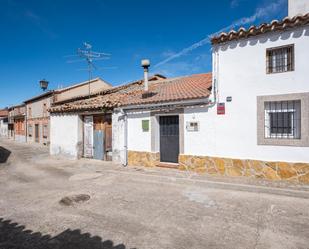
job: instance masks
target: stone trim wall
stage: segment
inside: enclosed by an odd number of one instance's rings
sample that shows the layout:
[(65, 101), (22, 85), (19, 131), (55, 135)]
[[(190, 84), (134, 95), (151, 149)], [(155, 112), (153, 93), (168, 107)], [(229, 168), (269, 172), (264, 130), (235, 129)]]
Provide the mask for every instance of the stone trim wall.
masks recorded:
[(212, 175), (223, 176), (242, 176), (249, 177), (266, 179), (271, 180), (288, 180), (296, 182), (305, 183), (309, 183), (309, 163), (298, 163), (276, 162), (269, 162), (254, 160), (245, 160), (235, 159), (221, 158), (202, 156), (183, 155), (179, 155), (179, 170), (188, 170), (193, 171), (199, 173), (204, 173)]
[(131, 166), (138, 166), (151, 167), (155, 167), (160, 161), (160, 156), (159, 152), (155, 153), (151, 152), (146, 152), (132, 151), (128, 151), (128, 165)]

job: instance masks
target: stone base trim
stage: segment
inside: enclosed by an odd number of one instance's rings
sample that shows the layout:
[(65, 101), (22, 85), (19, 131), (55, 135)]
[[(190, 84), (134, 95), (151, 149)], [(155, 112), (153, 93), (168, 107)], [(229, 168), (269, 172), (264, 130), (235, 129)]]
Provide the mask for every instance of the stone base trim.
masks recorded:
[(131, 166), (138, 166), (151, 167), (155, 167), (160, 161), (160, 153), (146, 152), (132, 151), (128, 151), (128, 165)]
[(242, 176), (249, 177), (266, 179), (271, 180), (288, 180), (301, 183), (309, 183), (309, 163), (299, 163), (277, 162), (270, 162), (255, 160), (246, 160), (201, 156), (184, 155), (179, 155), (179, 170), (188, 170), (193, 171), (199, 173), (204, 173), (212, 175), (221, 176)]

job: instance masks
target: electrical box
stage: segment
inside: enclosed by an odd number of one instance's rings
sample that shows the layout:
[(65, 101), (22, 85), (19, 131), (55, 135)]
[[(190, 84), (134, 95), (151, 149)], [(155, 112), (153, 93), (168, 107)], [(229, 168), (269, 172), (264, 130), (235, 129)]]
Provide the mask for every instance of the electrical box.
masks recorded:
[(142, 120), (142, 128), (143, 132), (148, 132), (149, 130), (149, 120)]
[(225, 115), (225, 103), (218, 103), (217, 106), (217, 115)]
[(191, 132), (195, 132), (199, 131), (199, 122), (195, 121), (189, 121), (188, 123), (187, 121), (186, 127), (187, 131)]

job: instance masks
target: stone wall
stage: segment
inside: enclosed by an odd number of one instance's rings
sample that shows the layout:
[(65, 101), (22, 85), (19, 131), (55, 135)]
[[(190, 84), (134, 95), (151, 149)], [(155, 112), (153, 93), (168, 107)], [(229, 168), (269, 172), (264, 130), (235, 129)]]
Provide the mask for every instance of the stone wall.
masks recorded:
[(244, 160), (234, 159), (220, 158), (201, 156), (183, 155), (179, 155), (179, 170), (190, 170), (199, 173), (205, 173), (213, 175), (222, 176), (241, 176), (259, 178), (267, 179), (272, 180), (289, 180), (302, 183), (309, 183), (309, 163), (298, 163), (276, 162), (269, 162), (253, 160)]
[(160, 161), (160, 154), (158, 153), (146, 152), (132, 151), (128, 151), (128, 165), (133, 166), (134, 166), (155, 167)]

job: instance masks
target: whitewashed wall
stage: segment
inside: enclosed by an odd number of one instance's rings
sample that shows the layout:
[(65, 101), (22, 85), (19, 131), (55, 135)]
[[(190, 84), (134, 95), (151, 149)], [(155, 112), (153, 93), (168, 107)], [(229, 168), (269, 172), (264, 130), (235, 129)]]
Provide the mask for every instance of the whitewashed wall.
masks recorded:
[[(132, 113), (128, 113), (128, 150), (137, 151), (151, 152), (151, 127), (150, 116), (150, 112), (130, 112)], [(149, 120), (149, 131), (145, 133), (142, 129), (142, 120)]]
[(288, 13), (289, 17), (293, 17), (300, 14), (305, 14), (309, 13), (309, 1), (307, 0), (288, 0)]
[(0, 137), (8, 137), (8, 124), (7, 121), (6, 123), (4, 119), (0, 119)]
[(112, 115), (112, 139), (113, 157), (113, 161), (115, 162), (119, 162), (123, 164), (125, 164), (125, 155), (126, 157), (125, 148), (125, 123), (123, 114), (120, 112), (114, 112)]
[[(257, 145), (257, 96), (266, 95), (273, 95), (293, 93), (309, 92), (309, 69), (308, 65), (309, 51), (309, 27), (298, 30), (257, 37), (246, 40), (237, 41), (218, 47), (219, 53), (219, 76), (218, 80), (219, 96), (219, 101), (225, 102), (227, 96), (232, 96), (232, 102), (226, 104), (226, 115), (220, 116), (216, 115), (216, 108), (199, 108), (195, 110), (189, 109), (185, 109), (185, 120), (191, 120), (195, 117), (200, 123), (200, 131), (196, 133), (185, 132), (185, 154), (214, 156), (234, 158), (267, 160), (274, 161), (309, 162), (309, 147), (273, 146), (265, 146)], [(266, 74), (266, 49), (289, 44), (295, 44), (295, 71), (275, 74)]]
[(52, 114), (50, 121), (50, 154), (53, 155), (61, 155), (66, 156), (70, 158), (77, 159), (81, 155), (82, 151), (82, 121), (78, 114), (64, 115), (58, 115)]

